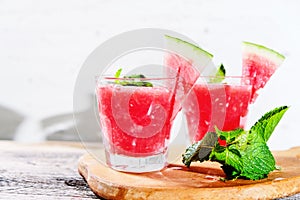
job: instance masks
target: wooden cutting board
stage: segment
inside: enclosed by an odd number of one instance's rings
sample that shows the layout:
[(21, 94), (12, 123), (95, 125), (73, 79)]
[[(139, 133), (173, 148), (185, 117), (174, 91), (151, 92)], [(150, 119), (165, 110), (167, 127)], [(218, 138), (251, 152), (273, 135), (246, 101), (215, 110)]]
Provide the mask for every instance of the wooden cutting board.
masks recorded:
[(300, 192), (300, 147), (296, 147), (289, 150), (283, 151), (273, 152), (277, 163), (282, 169), (273, 172), (269, 174), (268, 178), (258, 181), (242, 180), (228, 181), (224, 182), (219, 179), (225, 176), (218, 163), (207, 162), (198, 164), (193, 163), (191, 168), (187, 168), (180, 163), (171, 164), (165, 169), (161, 171), (148, 173), (136, 174), (119, 172), (111, 169), (95, 159), (92, 155), (86, 154), (80, 158), (78, 167), (79, 173), (83, 176), (94, 193), (101, 197), (108, 199), (150, 199), (161, 200), (170, 199), (174, 200), (179, 199), (185, 199), (189, 200), (198, 199), (271, 199), (283, 197), (295, 194)]

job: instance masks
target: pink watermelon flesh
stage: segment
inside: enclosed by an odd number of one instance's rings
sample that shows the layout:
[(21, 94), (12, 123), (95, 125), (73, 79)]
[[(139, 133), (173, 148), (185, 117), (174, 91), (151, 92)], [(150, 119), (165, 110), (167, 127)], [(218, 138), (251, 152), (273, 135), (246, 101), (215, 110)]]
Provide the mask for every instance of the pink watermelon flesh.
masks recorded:
[(191, 61), (188, 61), (182, 57), (176, 54), (167, 54), (165, 58), (165, 63), (168, 68), (167, 67), (167, 72), (168, 76), (172, 77), (176, 77), (176, 81), (174, 90), (173, 97), (171, 100), (171, 105), (173, 105), (173, 108), (169, 110), (171, 110), (171, 119), (175, 118), (177, 114), (181, 109), (182, 108), (181, 103), (185, 98), (186, 94), (190, 91), (193, 85), (196, 81), (200, 75), (200, 74), (193, 66)]
[[(253, 103), (256, 99), (258, 95), (258, 91), (263, 88), (281, 64), (284, 59), (284, 57), (278, 53), (272, 50), (262, 46), (250, 43), (245, 43), (245, 48), (243, 54), (243, 59), (242, 61), (243, 69), (242, 73), (245, 78), (244, 83), (252, 85), (252, 89), (251, 102)], [(251, 48), (247, 48), (248, 45)]]
[(248, 112), (248, 108), (251, 92), (251, 85), (231, 85), (225, 84), (221, 88), (219, 84), (202, 84), (200, 83), (195, 85), (191, 93), (188, 95), (187, 100), (183, 106), (186, 112), (185, 113), (191, 141), (194, 142), (201, 140), (207, 132), (211, 131), (215, 131), (215, 126), (224, 131), (228, 131), (233, 130), (237, 128), (244, 128), (245, 124), (246, 117)]
[(210, 62), (213, 56), (209, 53), (195, 45), (181, 39), (165, 35), (166, 43), (166, 47), (170, 52), (165, 55), (164, 63), (167, 68), (166, 72), (169, 77), (176, 77), (176, 83), (175, 83), (171, 105), (174, 107), (171, 109), (171, 119), (173, 119), (181, 108), (181, 103), (182, 103), (200, 75), (200, 71)]
[(169, 70), (168, 72), (169, 74), (172, 77), (170, 74), (174, 74), (173, 76), (177, 76), (178, 80), (183, 84), (181, 86), (185, 88), (181, 88), (179, 89), (183, 89), (184, 92), (188, 92), (192, 86), (196, 81), (198, 78), (200, 74), (193, 66), (192, 63), (192, 61), (188, 61), (180, 56), (176, 54), (169, 54), (167, 55), (166, 56), (165, 63)]
[[(112, 153), (121, 154), (131, 156), (143, 156), (154, 155), (165, 151), (167, 141), (170, 137), (170, 132), (172, 124), (172, 121), (166, 112), (164, 116), (164, 111), (168, 111), (171, 106), (169, 91), (162, 87), (157, 86), (153, 87), (127, 87), (107, 85), (108, 86), (103, 86), (97, 87), (98, 108), (101, 121), (100, 120), (104, 135), (104, 140)], [(142, 129), (141, 133), (134, 134), (127, 130), (131, 130), (134, 128)], [(124, 113), (124, 108), (129, 105), (128, 114)], [(117, 103), (113, 101), (113, 98), (118, 99)]]

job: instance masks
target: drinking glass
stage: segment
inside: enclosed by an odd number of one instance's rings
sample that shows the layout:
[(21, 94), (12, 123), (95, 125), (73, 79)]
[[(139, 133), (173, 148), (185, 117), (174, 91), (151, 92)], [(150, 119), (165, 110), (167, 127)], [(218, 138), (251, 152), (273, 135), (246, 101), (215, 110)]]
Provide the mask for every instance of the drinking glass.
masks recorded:
[[(159, 170), (163, 168), (167, 165), (167, 152), (170, 139), (170, 133), (175, 113), (180, 110), (179, 105), (176, 101), (174, 90), (176, 79), (167, 77), (131, 78), (116, 78), (108, 76), (101, 76), (97, 78), (96, 94), (100, 119), (100, 124), (102, 131), (106, 157), (106, 161), (107, 165), (116, 170), (120, 171), (140, 173)], [(151, 82), (152, 86), (148, 87), (144, 85)]]
[(196, 83), (183, 104), (183, 108), (185, 115), (189, 134), (189, 138), (192, 143), (201, 140), (207, 132), (215, 132), (215, 128), (225, 131), (229, 131), (238, 128), (244, 128), (246, 124), (248, 109), (250, 103), (252, 87), (249, 83), (249, 78), (240, 76), (215, 77), (211, 76), (204, 77), (200, 76)]

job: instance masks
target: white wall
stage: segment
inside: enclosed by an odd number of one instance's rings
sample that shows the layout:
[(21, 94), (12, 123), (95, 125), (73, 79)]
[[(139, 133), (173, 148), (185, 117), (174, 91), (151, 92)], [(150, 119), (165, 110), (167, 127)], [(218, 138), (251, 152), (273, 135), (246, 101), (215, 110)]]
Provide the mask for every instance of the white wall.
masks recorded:
[[(216, 55), (216, 60), (224, 62), (231, 74), (239, 73), (241, 60), (240, 55), (240, 42), (244, 40), (263, 44), (280, 51), (287, 57), (286, 61), (276, 73), (262, 92), (252, 110), (249, 120), (250, 124), (267, 111), (276, 106), (286, 104), (291, 107), (271, 138), (270, 145), (271, 149), (284, 149), (293, 146), (300, 145), (298, 130), (300, 107), (298, 83), (300, 71), (298, 58), (300, 54), (300, 15), (299, 10), (300, 2), (296, 0), (285, 0), (263, 1), (259, 0), (247, 1), (231, 0), (227, 1), (217, 0), (179, 0), (167, 1), (155, 0), (147, 1), (129, 0), (125, 1), (109, 0), (18, 0), (1, 0), (0, 6), (0, 105), (4, 108), (9, 108), (24, 117), (24, 123), (15, 138), (34, 141), (42, 140), (48, 134), (56, 130), (42, 128), (40, 121), (58, 115), (63, 116), (72, 113), (73, 89), (77, 74), (86, 57), (100, 44), (114, 35), (133, 29), (149, 27), (169, 29), (182, 33), (196, 41), (203, 47)], [(54, 129), (62, 130), (71, 127), (70, 120), (67, 116), (64, 124), (57, 123)], [(7, 120), (7, 115), (2, 111), (2, 119)], [(2, 121), (1, 128), (10, 125)]]

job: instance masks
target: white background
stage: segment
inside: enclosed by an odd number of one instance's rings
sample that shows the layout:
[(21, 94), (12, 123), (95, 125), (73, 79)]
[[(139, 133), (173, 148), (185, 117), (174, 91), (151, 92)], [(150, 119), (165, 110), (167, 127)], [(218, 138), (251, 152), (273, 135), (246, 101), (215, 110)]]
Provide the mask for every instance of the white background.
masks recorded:
[[(300, 103), (299, 99), (300, 49), (300, 1), (294, 0), (280, 0), (266, 1), (256, 0), (248, 1), (230, 0), (226, 1), (218, 0), (175, 0), (171, 1), (153, 0), (149, 1), (129, 0), (123, 1), (107, 0), (0, 0), (0, 104), (2, 108), (13, 110), (24, 117), (22, 123), (15, 132), (10, 133), (12, 138), (24, 141), (39, 141), (45, 139), (45, 135), (55, 132), (55, 128), (46, 130), (41, 128), (40, 123), (43, 119), (72, 112), (73, 90), (77, 75), (83, 62), (96, 47), (109, 38), (122, 32), (140, 28), (158, 28), (169, 29), (183, 34), (194, 40), (202, 47), (215, 55), (217, 63), (222, 61), (230, 74), (235, 75), (240, 74), (241, 64), (241, 41), (249, 41), (265, 45), (282, 53), (286, 56), (286, 61), (270, 80), (253, 106), (249, 118), (249, 124), (253, 123), (265, 112), (279, 105), (287, 105), (291, 106), (275, 131), (269, 142), (270, 149), (284, 149), (300, 145), (299, 127)], [(5, 122), (9, 116), (0, 110), (0, 129), (8, 130), (6, 126), (17, 126)], [(56, 128), (60, 130), (72, 126), (72, 122), (68, 119), (64, 124), (58, 123)]]

